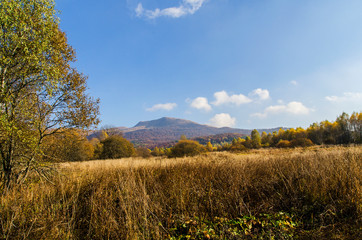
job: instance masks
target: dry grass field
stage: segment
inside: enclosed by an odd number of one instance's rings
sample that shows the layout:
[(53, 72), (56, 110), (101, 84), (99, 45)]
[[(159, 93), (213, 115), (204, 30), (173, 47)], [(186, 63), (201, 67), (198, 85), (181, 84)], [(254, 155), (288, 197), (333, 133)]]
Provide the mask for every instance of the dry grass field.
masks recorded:
[(27, 185), (19, 186), (6, 195), (0, 197), (0, 239), (7, 239), (360, 239), (362, 230), (362, 146), (357, 146), (344, 147), (280, 149), (256, 150), (241, 154), (235, 154), (220, 152), (189, 158), (169, 159), (165, 158), (108, 160), (71, 163), (63, 163), (57, 166), (58, 172), (48, 182), (34, 176)]

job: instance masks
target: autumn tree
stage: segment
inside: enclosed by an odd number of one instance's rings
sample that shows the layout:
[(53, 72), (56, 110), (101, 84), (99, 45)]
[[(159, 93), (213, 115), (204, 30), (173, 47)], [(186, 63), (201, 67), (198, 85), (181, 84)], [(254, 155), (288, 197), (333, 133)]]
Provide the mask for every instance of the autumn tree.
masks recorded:
[(349, 125), (349, 116), (347, 113), (343, 112), (340, 116), (337, 117), (336, 121), (337, 125), (336, 130), (336, 140), (337, 144), (343, 144), (350, 143), (351, 141), (351, 137)]
[(245, 151), (247, 150), (245, 146), (244, 145), (245, 140), (244, 142), (238, 141), (235, 142), (230, 146), (228, 150), (232, 152), (238, 152)]
[(293, 147), (307, 147), (312, 146), (314, 145), (312, 141), (310, 139), (306, 138), (297, 138), (290, 141), (290, 146)]
[(1, 0), (0, 5), (0, 111), (0, 159), (1, 165), (0, 176), (3, 188), (9, 188), (14, 183), (20, 183), (24, 181), (31, 170), (38, 170), (41, 174), (45, 172), (38, 169), (45, 164), (37, 164), (40, 158), (40, 147), (46, 137), (66, 128), (87, 128), (97, 123), (98, 107), (98, 102), (86, 94), (87, 89), (85, 76), (72, 67), (75, 57), (74, 51), (67, 41), (65, 34), (60, 30), (54, 0)]
[(148, 149), (143, 147), (140, 147), (136, 149), (136, 155), (139, 157), (145, 158), (149, 158), (153, 155), (151, 155), (151, 150)]
[(102, 141), (101, 140), (102, 148), (102, 152), (100, 156), (101, 159), (113, 159), (129, 157), (134, 156), (136, 152), (134, 147), (133, 144), (126, 139), (122, 137), (117, 135), (114, 135), (109, 137)]
[(252, 145), (253, 148), (260, 148), (261, 146), (261, 137), (259, 133), (255, 128), (251, 133), (251, 137)]
[(209, 140), (206, 145), (206, 148), (208, 152), (212, 152), (214, 149), (214, 148), (211, 142)]
[(75, 161), (84, 161), (89, 160), (93, 158), (95, 149), (93, 144), (87, 140), (84, 133), (77, 129), (67, 129), (56, 134), (52, 135), (48, 137), (46, 142), (42, 146), (43, 157), (49, 161), (64, 161), (68, 162)]
[(165, 156), (169, 156), (173, 153), (172, 152), (171, 148), (165, 148), (164, 150), (164, 154)]
[(336, 122), (330, 122), (327, 120), (320, 122), (320, 127), (322, 131), (323, 137), (323, 143), (326, 144), (335, 144), (337, 143), (337, 139), (338, 123)]
[(103, 149), (103, 147), (100, 140), (97, 138), (93, 138), (89, 141), (90, 143), (93, 147), (94, 150), (92, 159), (100, 159)]
[(159, 148), (157, 147), (155, 147), (151, 152), (152, 156), (161, 156), (161, 152)]
[(295, 134), (295, 138), (307, 138), (308, 135), (306, 130), (300, 127), (299, 126), (296, 130)]
[(358, 113), (359, 112), (353, 112), (349, 120), (350, 125), (351, 137), (353, 143), (362, 143), (362, 112)]
[(237, 143), (241, 143), (245, 142), (245, 139), (244, 139), (240, 137), (238, 137), (237, 142)]
[(261, 137), (262, 145), (266, 147), (270, 147), (273, 144), (272, 135), (271, 133), (266, 134), (266, 132), (263, 132)]
[(271, 146), (274, 146), (272, 147), (276, 146), (276, 145), (279, 141), (280, 139), (277, 132), (275, 130), (272, 134), (271, 139)]
[(251, 138), (248, 136), (245, 138), (245, 142), (244, 140), (243, 144), (246, 148), (251, 149), (253, 146)]
[(206, 152), (206, 148), (197, 142), (192, 140), (180, 140), (175, 146), (171, 148), (171, 152), (170, 157), (176, 157), (193, 156)]
[(107, 134), (106, 130), (101, 130), (101, 131), (97, 133), (96, 138), (100, 140), (98, 141), (102, 141), (109, 137), (108, 132)]
[(319, 145), (323, 143), (323, 134), (322, 129), (321, 129), (319, 124), (317, 123), (313, 123), (307, 128), (306, 133), (307, 131), (307, 136), (314, 144), (318, 144)]
[(184, 134), (180, 136), (180, 140), (187, 140), (186, 134), (185, 136)]
[(291, 146), (290, 141), (281, 139), (276, 145), (276, 147), (281, 148), (287, 148)]
[(261, 135), (261, 143), (263, 146), (267, 146), (268, 142), (268, 135), (264, 130)]

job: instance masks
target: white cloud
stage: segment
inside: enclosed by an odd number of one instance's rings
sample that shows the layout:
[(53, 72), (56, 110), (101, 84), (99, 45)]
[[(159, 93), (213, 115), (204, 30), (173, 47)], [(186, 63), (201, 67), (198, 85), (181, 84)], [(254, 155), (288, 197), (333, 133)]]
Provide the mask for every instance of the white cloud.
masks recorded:
[(215, 106), (219, 106), (225, 104), (232, 104), (239, 105), (252, 102), (253, 101), (249, 98), (242, 94), (237, 95), (233, 95), (229, 96), (225, 91), (222, 91), (214, 93), (215, 101), (211, 103), (215, 105)]
[(293, 102), (288, 103), (286, 108), (286, 112), (288, 112), (295, 115), (307, 115), (312, 111), (314, 110), (310, 109), (302, 104), (301, 102), (297, 102), (293, 101)]
[(304, 115), (308, 114), (311, 110), (305, 106), (300, 102), (292, 101), (294, 102), (290, 102), (286, 105), (279, 105), (271, 106), (265, 109), (266, 112), (269, 113), (290, 113), (296, 115)]
[(135, 8), (136, 16), (139, 17), (140, 17), (144, 11), (144, 9), (141, 3), (140, 2), (137, 6), (136, 10)]
[(157, 104), (151, 107), (152, 108), (148, 108), (145, 110), (150, 111), (164, 110), (169, 111), (175, 108), (176, 106), (177, 108), (177, 104), (175, 103), (166, 103), (164, 104)]
[(221, 114), (216, 114), (211, 120), (210, 118), (210, 123), (212, 126), (219, 127), (233, 127), (235, 125), (236, 121), (237, 120), (229, 115), (230, 114), (224, 113), (219, 113)]
[(298, 82), (294, 80), (293, 80), (289, 82), (291, 83), (290, 84), (294, 85), (295, 86), (299, 85), (298, 84)]
[(248, 95), (253, 96), (258, 96), (259, 98), (259, 100), (266, 100), (270, 98), (270, 95), (268, 90), (259, 88), (254, 90)]
[(139, 17), (144, 16), (150, 19), (154, 19), (159, 17), (164, 16), (175, 18), (178, 18), (188, 14), (193, 14), (202, 7), (203, 3), (207, 0), (184, 0), (178, 5), (180, 6), (161, 9), (157, 8), (154, 10), (150, 10), (144, 9), (142, 4), (140, 3), (138, 4), (136, 9), (135, 10), (137, 16)]
[(201, 97), (199, 97), (195, 99), (191, 102), (191, 107), (201, 110), (207, 111), (211, 111), (212, 109), (208, 102), (207, 98)]
[(325, 97), (328, 101), (337, 103), (338, 102), (362, 102), (362, 93), (354, 92), (346, 92), (342, 94), (344, 95), (339, 97), (337, 96), (327, 96)]
[(285, 105), (285, 104), (270, 106), (265, 109), (263, 113), (255, 113), (250, 116), (252, 116), (261, 118), (265, 118), (266, 117), (270, 114), (279, 114), (288, 113), (294, 115), (305, 115), (309, 114), (312, 110), (303, 105), (301, 102), (292, 101)]

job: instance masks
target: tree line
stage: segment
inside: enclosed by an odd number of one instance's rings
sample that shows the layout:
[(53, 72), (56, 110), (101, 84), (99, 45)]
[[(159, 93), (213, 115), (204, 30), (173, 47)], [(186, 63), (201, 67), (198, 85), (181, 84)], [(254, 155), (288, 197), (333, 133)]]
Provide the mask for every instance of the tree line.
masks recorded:
[(225, 142), (221, 144), (212, 144), (210, 140), (205, 144), (201, 144), (194, 140), (189, 140), (183, 135), (177, 143), (171, 147), (157, 147), (150, 149), (139, 147), (135, 148), (132, 143), (123, 137), (119, 132), (115, 132), (110, 129), (104, 129), (94, 138), (87, 140), (87, 132), (75, 129), (71, 129), (65, 130), (61, 133), (53, 136), (45, 145), (46, 156), (52, 156), (47, 160), (70, 161), (81, 161), (93, 159), (111, 159), (129, 157), (142, 157), (147, 158), (152, 156), (159, 157), (175, 157), (192, 156), (208, 152), (219, 151), (228, 151), (235, 152), (246, 151), (250, 149), (266, 148), (273, 147), (278, 148), (301, 147), (306, 147), (314, 145), (349, 144), (362, 144), (362, 113), (353, 112), (351, 116), (343, 112), (334, 122), (325, 121), (311, 124), (307, 129), (301, 128), (279, 129), (279, 131), (271, 133), (262, 132), (261, 134), (255, 129), (252, 131), (250, 136), (234, 138), (229, 142)]
[[(350, 116), (346, 113), (343, 113), (333, 122), (326, 120), (319, 123), (314, 123), (305, 129), (300, 127), (296, 129), (292, 128), (285, 130), (281, 128), (279, 131), (271, 133), (262, 132), (261, 134), (255, 129), (252, 131), (250, 136), (234, 138), (231, 142), (225, 142), (221, 144), (212, 144), (210, 140), (204, 145), (197, 145), (198, 142), (190, 140), (185, 141), (185, 139), (182, 140), (173, 147), (169, 148), (155, 148), (151, 153), (155, 156), (168, 156), (172, 157), (177, 156), (191, 156), (205, 152), (220, 151), (229, 151), (234, 152), (245, 151), (249, 149), (253, 149), (273, 147), (279, 148), (302, 147), (306, 147), (314, 145), (354, 144), (362, 144), (362, 112), (353, 112)], [(174, 148), (183, 148), (184, 150), (175, 152)], [(193, 150), (191, 150), (193, 145)]]

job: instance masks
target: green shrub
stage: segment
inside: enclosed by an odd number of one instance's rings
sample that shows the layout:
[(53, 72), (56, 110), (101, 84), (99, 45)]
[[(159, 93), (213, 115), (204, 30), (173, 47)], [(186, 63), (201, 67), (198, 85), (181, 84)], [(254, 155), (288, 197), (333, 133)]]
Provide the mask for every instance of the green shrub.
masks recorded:
[(132, 143), (130, 142), (126, 139), (120, 136), (115, 135), (110, 137), (109, 137), (102, 141), (101, 140), (102, 148), (102, 153), (100, 154), (100, 158), (103, 159), (114, 159), (128, 157), (135, 155), (135, 149)]
[(180, 140), (175, 146), (171, 148), (171, 152), (170, 157), (176, 157), (193, 156), (206, 152), (206, 148), (197, 142), (192, 140)]

